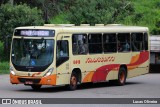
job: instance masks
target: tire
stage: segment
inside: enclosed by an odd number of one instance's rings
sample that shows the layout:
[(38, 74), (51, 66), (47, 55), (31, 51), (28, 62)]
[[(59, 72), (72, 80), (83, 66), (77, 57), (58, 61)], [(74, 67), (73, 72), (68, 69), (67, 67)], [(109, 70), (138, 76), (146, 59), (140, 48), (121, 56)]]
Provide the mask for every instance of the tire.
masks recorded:
[(69, 90), (73, 91), (76, 90), (78, 81), (77, 75), (74, 73), (73, 72), (70, 79), (70, 83), (68, 87), (69, 89)]
[(118, 80), (111, 80), (109, 81), (112, 86), (112, 84), (116, 85), (121, 86), (125, 85), (127, 76), (127, 72), (125, 68), (123, 67), (122, 66), (119, 70), (118, 76)]
[(35, 90), (40, 90), (41, 86), (42, 85), (31, 85), (32, 89)]

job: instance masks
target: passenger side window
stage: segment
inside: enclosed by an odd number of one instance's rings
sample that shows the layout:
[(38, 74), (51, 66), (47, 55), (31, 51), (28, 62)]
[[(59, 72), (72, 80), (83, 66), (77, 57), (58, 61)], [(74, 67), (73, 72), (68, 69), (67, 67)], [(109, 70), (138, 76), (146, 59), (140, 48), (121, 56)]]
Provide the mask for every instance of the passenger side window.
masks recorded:
[(103, 37), (103, 44), (104, 52), (117, 52), (117, 43), (116, 34), (112, 33), (114, 34), (104, 34)]
[(72, 51), (74, 55), (81, 54), (87, 54), (88, 50), (87, 39), (87, 35), (85, 34), (74, 34), (72, 37)]
[(89, 34), (88, 37), (89, 53), (102, 53), (102, 34)]
[(130, 33), (120, 33), (117, 35), (118, 39), (117, 43), (118, 51), (119, 52), (126, 52), (130, 51)]
[(69, 54), (68, 41), (66, 40), (58, 40), (57, 43), (57, 47), (56, 51), (57, 49), (56, 56), (56, 62), (57, 60), (56, 65), (59, 66), (60, 65), (69, 59)]
[(143, 44), (144, 46), (143, 41), (143, 33), (132, 33), (131, 35), (131, 39), (132, 51), (139, 51), (143, 50), (143, 46), (144, 48)]

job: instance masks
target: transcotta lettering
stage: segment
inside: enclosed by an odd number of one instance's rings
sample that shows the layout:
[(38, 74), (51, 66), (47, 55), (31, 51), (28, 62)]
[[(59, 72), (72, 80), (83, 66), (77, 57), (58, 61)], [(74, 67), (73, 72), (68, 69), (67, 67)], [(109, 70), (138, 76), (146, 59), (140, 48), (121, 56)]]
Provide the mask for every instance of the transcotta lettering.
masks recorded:
[(114, 62), (115, 58), (116, 57), (110, 56), (112, 57), (103, 57), (91, 58), (87, 58), (86, 63), (91, 63), (104, 62)]

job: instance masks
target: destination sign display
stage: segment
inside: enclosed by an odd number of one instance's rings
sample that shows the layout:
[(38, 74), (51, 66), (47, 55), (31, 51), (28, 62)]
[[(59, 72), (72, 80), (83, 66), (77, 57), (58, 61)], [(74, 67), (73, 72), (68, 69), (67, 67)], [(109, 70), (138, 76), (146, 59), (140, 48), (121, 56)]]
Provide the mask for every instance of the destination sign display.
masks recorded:
[(16, 31), (15, 29), (14, 36), (22, 36), (35, 37), (53, 37), (55, 33), (54, 30), (48, 30), (34, 29), (17, 29)]

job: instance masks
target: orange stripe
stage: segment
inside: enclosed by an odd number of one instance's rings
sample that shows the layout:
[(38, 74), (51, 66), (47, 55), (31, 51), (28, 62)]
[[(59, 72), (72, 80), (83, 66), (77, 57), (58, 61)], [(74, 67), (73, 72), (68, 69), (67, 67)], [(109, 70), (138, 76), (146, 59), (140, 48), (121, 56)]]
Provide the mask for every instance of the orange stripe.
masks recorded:
[(13, 76), (15, 75), (10, 74), (10, 82), (13, 84), (19, 84), (20, 83), (18, 79), (18, 76)]
[(131, 60), (130, 64), (135, 63), (139, 58), (140, 54), (136, 54), (138, 55), (133, 56)]
[(127, 67), (128, 70), (132, 70), (136, 68), (137, 67), (139, 66), (137, 65), (133, 65), (135, 66), (127, 66)]
[(40, 83), (38, 84), (47, 85), (56, 85), (56, 81), (57, 75), (55, 74), (45, 77), (42, 77)]
[(87, 82), (91, 82), (93, 74), (94, 74), (94, 71), (92, 71), (88, 73), (84, 78), (82, 82), (84, 83)]

